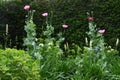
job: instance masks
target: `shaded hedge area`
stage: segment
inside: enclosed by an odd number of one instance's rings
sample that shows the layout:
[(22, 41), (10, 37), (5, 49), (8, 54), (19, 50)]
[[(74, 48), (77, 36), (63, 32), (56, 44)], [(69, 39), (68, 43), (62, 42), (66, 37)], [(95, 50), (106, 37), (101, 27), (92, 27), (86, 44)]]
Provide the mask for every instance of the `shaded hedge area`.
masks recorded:
[[(116, 1), (112, 0), (107, 0), (105, 1), (98, 4), (100, 5), (96, 5), (95, 11), (96, 13), (95, 14), (96, 20), (95, 20), (97, 23), (98, 27), (105, 28), (106, 29), (105, 38), (106, 43), (110, 44), (111, 46), (115, 48), (115, 43), (117, 38), (120, 38), (120, 22), (119, 24), (120, 18), (120, 10), (119, 12), (120, 5), (118, 4), (120, 4), (119, 0), (114, 0)], [(118, 50), (120, 50), (120, 43), (118, 46)]]
[[(4, 29), (0, 31), (2, 31), (1, 34), (2, 34), (5, 34), (5, 31), (6, 24), (10, 25), (9, 26), (9, 31), (8, 35), (9, 33), (8, 37), (9, 35), (9, 40), (7, 41), (8, 43), (8, 47), (15, 47), (16, 44), (18, 46), (16, 47), (21, 47), (22, 45), (22, 41), (23, 43), (22, 39), (24, 34), (24, 25), (25, 17), (25, 13), (23, 9), (24, 4), (20, 2), (14, 1), (13, 2), (9, 2), (4, 4), (5, 5), (0, 5), (0, 17), (1, 15), (0, 20), (0, 26), (1, 24), (0, 28)], [(4, 41), (6, 40), (4, 39), (5, 35), (4, 36), (3, 38), (3, 36), (4, 35), (1, 35), (2, 37), (1, 36), (1, 40), (5, 40)], [(4, 42), (0, 42), (3, 44), (4, 46)]]
[[(88, 31), (88, 24), (86, 12), (94, 11), (93, 12), (94, 21), (95, 21), (98, 28), (105, 28), (106, 30), (105, 37), (106, 45), (108, 45), (108, 44), (115, 48), (116, 39), (120, 37), (120, 25), (119, 21), (120, 11), (120, 4), (119, 0), (49, 0), (51, 1), (45, 0), (40, 0), (32, 1), (28, 0), (26, 3), (26, 0), (21, 0), (23, 1), (13, 1), (0, 6), (0, 27), (2, 28), (0, 32), (5, 28), (5, 24), (9, 24), (9, 36), (10, 36), (8, 41), (9, 47), (15, 47), (13, 46), (17, 45), (17, 48), (22, 48), (23, 38), (25, 37), (24, 26), (25, 16), (27, 13), (27, 12), (23, 10), (24, 5), (29, 4), (30, 4), (32, 9), (36, 10), (34, 18), (34, 21), (37, 26), (37, 28), (36, 30), (38, 34), (37, 36), (40, 37), (42, 37), (41, 33), (44, 28), (45, 24), (44, 25), (45, 18), (44, 18), (40, 15), (44, 12), (49, 12), (49, 18), (50, 22), (55, 28), (55, 34), (54, 33), (53, 36), (57, 33), (61, 31), (65, 33), (62, 35), (66, 38), (65, 42), (67, 42), (71, 44), (73, 43), (77, 44), (81, 47), (85, 45), (84, 42), (85, 37), (87, 36), (85, 32)], [(63, 24), (68, 24), (69, 26), (69, 28), (65, 30), (63, 30), (61, 26)], [(119, 43), (118, 50), (120, 50), (120, 45)], [(1, 40), (3, 39), (3, 35), (1, 38), (2, 38)], [(12, 42), (10, 43), (10, 38), (11, 40)], [(4, 40), (0, 42), (3, 43)], [(13, 45), (11, 46), (10, 44), (11, 44)]]

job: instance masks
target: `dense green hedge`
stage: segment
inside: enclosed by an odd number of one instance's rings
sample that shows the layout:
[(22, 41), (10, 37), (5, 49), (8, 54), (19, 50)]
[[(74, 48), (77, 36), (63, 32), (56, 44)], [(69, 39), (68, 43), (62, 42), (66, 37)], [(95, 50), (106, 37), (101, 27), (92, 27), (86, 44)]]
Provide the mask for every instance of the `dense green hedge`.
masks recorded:
[[(49, 14), (50, 14), (52, 10), (52, 20), (50, 21), (53, 25), (55, 28), (55, 32), (54, 36), (56, 36), (55, 34), (61, 31), (66, 33), (64, 33), (64, 35), (66, 38), (66, 42), (73, 43), (75, 43), (81, 46), (85, 45), (84, 42), (84, 38), (86, 37), (86, 33), (84, 32), (88, 31), (88, 24), (86, 12), (94, 11), (93, 12), (94, 19), (97, 25), (97, 27), (106, 29), (105, 38), (106, 43), (112, 45), (110, 46), (115, 47), (115, 45), (116, 39), (120, 37), (120, 26), (119, 19), (120, 13), (119, 8), (120, 8), (119, 4), (120, 4), (119, 0), (92, 0), (90, 1), (86, 0), (82, 1), (84, 0), (53, 0), (49, 1), (45, 0), (41, 0), (37, 2), (36, 1), (30, 2), (25, 2), (24, 0), (20, 2), (16, 1), (9, 3), (0, 7), (0, 13), (1, 11), (3, 16), (0, 18), (0, 25), (4, 25), (8, 22), (11, 27), (10, 30), (10, 34), (13, 42), (12, 45), (13, 45), (12, 47), (17, 44), (18, 46), (18, 43), (15, 44), (15, 36), (18, 36), (18, 42), (20, 43), (18, 47), (21, 47), (22, 41), (23, 36), (25, 36), (24, 29), (23, 31), (24, 26), (25, 14), (27, 14), (28, 13), (24, 11), (23, 8), (25, 4), (30, 4), (32, 9), (35, 9), (36, 11), (34, 18), (34, 21), (37, 26), (37, 30), (38, 36), (42, 37), (41, 33), (44, 28), (45, 18), (44, 18), (40, 15), (44, 12), (49, 12)], [(64, 31), (61, 26), (62, 24), (66, 24), (69, 25), (69, 28)], [(5, 21), (3, 20), (7, 20), (8, 21)], [(120, 47), (118, 47), (119, 50), (120, 48)], [(49, 18), (50, 20), (50, 15)], [(1, 12), (0, 14), (1, 16)], [(120, 44), (118, 45), (120, 46)]]
[[(24, 4), (18, 1), (12, 1), (14, 2), (10, 2), (3, 4), (5, 5), (0, 5), (0, 17), (1, 15), (0, 20), (0, 26), (1, 24), (0, 28), (2, 28), (2, 30), (1, 34), (5, 34), (5, 27), (7, 23), (9, 26), (9, 34), (8, 47), (13, 47), (17, 45), (18, 47), (22, 46), (22, 40), (24, 33), (24, 27), (25, 17), (25, 13), (23, 9)], [(3, 36), (2, 38), (1, 36), (1, 40), (4, 40)], [(4, 46), (4, 42), (0, 42), (3, 44)], [(11, 39), (13, 40), (10, 40)], [(13, 45), (10, 45), (11, 44)]]

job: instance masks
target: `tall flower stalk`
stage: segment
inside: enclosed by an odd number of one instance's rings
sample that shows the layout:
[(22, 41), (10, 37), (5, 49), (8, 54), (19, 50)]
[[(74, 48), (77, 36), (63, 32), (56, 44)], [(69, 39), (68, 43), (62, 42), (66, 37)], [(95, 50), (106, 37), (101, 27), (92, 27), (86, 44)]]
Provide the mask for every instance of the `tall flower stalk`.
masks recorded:
[(94, 52), (97, 56), (100, 56), (101, 51), (103, 54), (104, 50), (104, 40), (103, 35), (105, 31), (105, 29), (99, 30), (96, 28), (96, 26), (93, 21), (93, 17), (90, 17), (88, 18), (89, 22), (89, 32), (87, 33), (90, 39), (90, 47)]
[[(104, 46), (105, 42), (104, 44), (104, 39), (103, 35), (105, 31), (105, 29), (99, 30), (96, 28), (96, 25), (94, 25), (93, 16), (88, 15), (90, 16), (88, 17), (89, 23), (89, 32), (86, 33), (88, 34), (90, 41), (90, 46), (88, 47), (84, 47), (84, 50), (82, 55), (77, 57), (76, 60), (76, 65), (78, 65), (77, 72), (76, 70), (76, 75), (80, 76), (79, 79), (81, 78), (81, 80), (90, 80), (88, 79), (93, 80), (98, 79), (103, 80), (107, 80), (106, 78), (108, 77), (105, 77), (109, 75), (109, 73), (108, 64), (107, 58), (105, 52), (106, 54), (106, 51)], [(88, 45), (88, 41), (86, 38), (86, 42)]]
[[(88, 50), (89, 58), (92, 62), (93, 63), (98, 64), (96, 65), (100, 65), (102, 71), (106, 73), (108, 71), (104, 71), (106, 67), (107, 63), (105, 59), (106, 59), (105, 48), (104, 46), (105, 44), (103, 35), (105, 31), (105, 29), (100, 29), (99, 31), (96, 27), (96, 25), (94, 25), (93, 19), (94, 21), (93, 17), (90, 17), (88, 18), (89, 22), (89, 30), (88, 35), (90, 39), (90, 48), (87, 48)], [(93, 54), (89, 54), (91, 51), (92, 53)]]

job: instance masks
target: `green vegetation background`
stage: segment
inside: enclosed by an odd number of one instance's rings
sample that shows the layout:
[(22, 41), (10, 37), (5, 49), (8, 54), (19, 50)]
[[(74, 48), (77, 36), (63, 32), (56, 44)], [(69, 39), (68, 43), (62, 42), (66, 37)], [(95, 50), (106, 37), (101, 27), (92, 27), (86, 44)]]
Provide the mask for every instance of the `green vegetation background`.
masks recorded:
[[(34, 21), (37, 26), (37, 35), (38, 37), (42, 37), (41, 32), (42, 34), (42, 30), (44, 30), (44, 23), (45, 19), (40, 15), (44, 12), (48, 12), (49, 14), (53, 14), (52, 16), (51, 22), (55, 29), (55, 33), (57, 33), (61, 31), (63, 32), (64, 31), (61, 26), (64, 23), (69, 25), (69, 27), (66, 31), (64, 35), (66, 38), (65, 42), (78, 44), (81, 48), (84, 46), (85, 38), (87, 36), (85, 32), (88, 31), (88, 24), (86, 12), (94, 11), (93, 12), (93, 14), (94, 20), (97, 26), (98, 27), (102, 29), (106, 29), (106, 31), (104, 35), (105, 37), (105, 41), (107, 44), (105, 45), (110, 45), (115, 48), (116, 39), (119, 38), (120, 38), (120, 9), (120, 1), (118, 0), (75, 0), (49, 0), (51, 1), (45, 0), (36, 0), (38, 1), (32, 0), (12, 0), (14, 1), (9, 1), (5, 3), (2, 3), (1, 1), (0, 8), (0, 42), (3, 46), (4, 45), (4, 41), (5, 25), (8, 24), (9, 24), (9, 38), (7, 42), (8, 42), (8, 47), (12, 47), (11, 48), (15, 46), (19, 49), (19, 48), (23, 48), (23, 39), (26, 35), (25, 31), (24, 30), (25, 20), (25, 16), (27, 13), (23, 8), (25, 4), (30, 4), (32, 9), (36, 10), (36, 12), (34, 16)], [(120, 44), (119, 44), (117, 49), (120, 50)], [(52, 36), (56, 36), (55, 34)]]

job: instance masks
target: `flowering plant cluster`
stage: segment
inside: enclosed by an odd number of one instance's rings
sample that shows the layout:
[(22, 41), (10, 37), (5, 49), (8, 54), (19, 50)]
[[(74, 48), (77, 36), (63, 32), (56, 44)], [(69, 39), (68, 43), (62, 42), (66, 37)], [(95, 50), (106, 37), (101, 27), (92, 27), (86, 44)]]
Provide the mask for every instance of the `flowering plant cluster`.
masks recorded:
[[(23, 47), (21, 43), (23, 42), (21, 40), (23, 39), (21, 37), (20, 35), (25, 35), (25, 34), (20, 34), (19, 36), (19, 31), (22, 31), (21, 25), (23, 25), (24, 24), (23, 21), (14, 21), (14, 20), (11, 22), (17, 26), (18, 29), (20, 27), (20, 29), (18, 30), (15, 33), (18, 33), (15, 36), (18, 35), (16, 38), (16, 40), (12, 39), (11, 37), (14, 37), (12, 35), (10, 37), (11, 38), (11, 43), (9, 43), (9, 41), (10, 39), (6, 40), (8, 44), (13, 45), (11, 46), (17, 46), (18, 49), (19, 49), (19, 45), (21, 45), (21, 47), (23, 49), (24, 48), (25, 51), (22, 50), (8, 49), (6, 48), (6, 50), (0, 50), (0, 80), (120, 80), (120, 56), (118, 55), (118, 51), (116, 49), (118, 49), (119, 47), (119, 37), (114, 45), (114, 42), (115, 40), (112, 40), (115, 36), (113, 36), (113, 38), (109, 37), (109, 39), (107, 39), (108, 37), (107, 37), (109, 35), (112, 36), (109, 34), (110, 29), (113, 29), (111, 27), (114, 26), (114, 24), (117, 26), (115, 21), (116, 21), (115, 19), (117, 19), (118, 16), (116, 16), (114, 20), (108, 21), (108, 22), (106, 20), (110, 20), (110, 18), (106, 18), (105, 21), (103, 22), (104, 24), (101, 24), (101, 22), (98, 23), (99, 27), (101, 27), (100, 29), (97, 25), (95, 25), (94, 21), (99, 19), (100, 16), (100, 21), (101, 21), (101, 16), (97, 15), (98, 17), (97, 19), (94, 18), (93, 15), (89, 15), (88, 18), (85, 18), (84, 14), (81, 14), (85, 12), (82, 12), (82, 6), (80, 4), (81, 8), (80, 11), (77, 11), (78, 9), (76, 9), (78, 5), (78, 1), (81, 2), (82, 5), (82, 0), (64, 0), (59, 1), (58, 0), (26, 0), (28, 4), (29, 3), (29, 1), (34, 1), (30, 5), (27, 5), (23, 8), (25, 11), (24, 12), (28, 12), (26, 18), (24, 29), (26, 31), (26, 38), (24, 38), (24, 44), (25, 46)], [(23, 1), (23, 0), (19, 0), (15, 6), (11, 6), (11, 4), (9, 5), (9, 3), (5, 4), (0, 11), (2, 16), (6, 11), (1, 11), (5, 9), (6, 10), (7, 9), (8, 14), (5, 14), (5, 15), (10, 15), (10, 17), (8, 17), (8, 20), (11, 19), (11, 18), (16, 20), (18, 18), (18, 19), (22, 19), (24, 14), (23, 14), (23, 10), (18, 8), (19, 5), (23, 7), (21, 4), (21, 1)], [(109, 41), (113, 44), (112, 46), (110, 46), (104, 42), (104, 37), (106, 37), (107, 43), (109, 43), (110, 44)], [(15, 13), (18, 13), (16, 15), (11, 15), (11, 14), (15, 14), (13, 12), (9, 12), (9, 8), (11, 10), (11, 7), (12, 7), (12, 11), (15, 9), (16, 12)], [(34, 16), (34, 14), (35, 11), (31, 9), (32, 8), (32, 6), (35, 6), (33, 8), (37, 10)], [(103, 9), (104, 11), (107, 10), (106, 5), (101, 8), (106, 8), (106, 9)], [(88, 24), (85, 24), (86, 19), (88, 19)], [(105, 3), (107, 3), (107, 6), (109, 6), (108, 0)], [(58, 5), (57, 4), (51, 4), (55, 2), (58, 2)], [(71, 6), (71, 3), (75, 2), (74, 5)], [(87, 32), (87, 34), (84, 32), (87, 31), (89, 27), (89, 31)], [(111, 48), (115, 45), (116, 47), (115, 47), (116, 49)], [(66, 6), (62, 4), (69, 3)], [(110, 24), (113, 24), (112, 26), (109, 28), (109, 26)], [(85, 26), (88, 25), (88, 27), (83, 27), (84, 24)], [(37, 3), (37, 1), (40, 1), (40, 3), (36, 4)], [(57, 34), (59, 31), (62, 31), (59, 34)], [(14, 41), (17, 41), (17, 44), (16, 43), (14, 44)], [(49, 12), (50, 10), (53, 10), (51, 13)], [(49, 8), (50, 10), (49, 11), (47, 7), (51, 7)], [(97, 1), (97, 4), (101, 0)], [(90, 6), (89, 3), (87, 3), (89, 7)], [(117, 33), (117, 30), (115, 31), (116, 33), (113, 34), (116, 34)], [(119, 34), (116, 35), (116, 37), (119, 36)], [(22, 13), (23, 15), (18, 15), (18, 14), (21, 14)], [(9, 2), (15, 4), (14, 2)], [(98, 10), (96, 14), (99, 13)], [(44, 23), (42, 23), (42, 21), (45, 21)], [(6, 32), (8, 32), (6, 27)], [(21, 42), (20, 44), (18, 44), (18, 42)], [(13, 16), (16, 16), (16, 19)], [(44, 11), (44, 10), (48, 10), (48, 11)], [(111, 12), (108, 10), (107, 12)], [(114, 15), (110, 17), (114, 17)], [(33, 15), (35, 18), (33, 19)], [(41, 16), (41, 18), (37, 16)], [(10, 29), (10, 33), (11, 33), (11, 29)], [(85, 41), (84, 41), (84, 37), (85, 37)], [(84, 42), (86, 42), (86, 46)], [(112, 1), (112, 0), (109, 0), (109, 1)], [(86, 10), (83, 10), (83, 11), (86, 11)], [(117, 10), (114, 10), (114, 11), (117, 11)], [(41, 12), (41, 11), (44, 11), (44, 12)], [(72, 14), (72, 13), (75, 13), (75, 14)], [(54, 18), (53, 21), (52, 18)], [(34, 21), (37, 21), (34, 23)], [(15, 31), (12, 29), (12, 31)], [(91, 2), (90, 0), (89, 2)], [(32, 5), (31, 7), (30, 5)], [(55, 8), (53, 8), (54, 6)], [(107, 14), (104, 12), (105, 14)], [(16, 15), (18, 15), (17, 17)], [(72, 17), (74, 15), (74, 17)], [(22, 16), (21, 18), (20, 16)], [(111, 19), (113, 19), (113, 18), (111, 18)], [(37, 19), (39, 19), (38, 21)], [(4, 20), (2, 20), (4, 22)], [(9, 23), (11, 23), (10, 21)], [(16, 22), (18, 23), (16, 24)], [(113, 23), (114, 21), (115, 23)], [(109, 25), (107, 23), (109, 23)], [(35, 25), (38, 24), (38, 25)], [(40, 25), (43, 24), (43, 25)], [(54, 27), (53, 24), (54, 24)], [(23, 33), (23, 32), (20, 32)], [(54, 15), (53, 14), (54, 13)], [(16, 30), (16, 28), (15, 29)], [(7, 33), (6, 34), (7, 35)]]
[[(33, 18), (35, 10), (31, 10), (31, 6), (30, 5), (26, 5), (25, 7), (24, 5), (24, 10), (28, 12), (26, 21), (25, 22), (24, 30), (26, 31), (26, 38), (24, 38), (25, 51), (21, 50), (11, 49), (7, 49), (6, 47), (6, 50), (0, 49), (0, 80), (120, 80), (120, 58), (118, 55), (118, 51), (114, 49), (113, 50), (111, 46), (106, 46), (105, 42), (104, 41), (104, 34), (107, 34), (106, 29), (102, 28), (103, 29), (98, 29), (96, 25), (94, 24), (94, 20), (93, 16), (88, 15), (88, 19), (89, 25), (88, 23), (89, 30), (87, 33), (88, 36), (85, 38), (86, 46), (82, 46), (84, 47), (82, 48), (74, 43), (69, 44), (69, 42), (65, 41), (65, 38), (69, 36), (66, 35), (68, 29), (70, 28), (68, 23), (63, 23), (60, 28), (63, 28), (63, 33), (61, 32), (57, 34), (54, 32), (54, 28), (50, 22), (51, 18), (51, 16), (50, 18), (51, 13), (47, 12), (42, 13), (41, 16), (46, 20), (44, 26), (44, 31), (41, 32), (43, 32), (42, 37), (36, 37), (37, 33), (36, 32), (36, 26), (34, 22), (33, 23)], [(117, 39), (116, 44), (116, 49), (119, 43), (119, 39)], [(7, 29), (6, 27), (6, 32), (8, 32)]]
[[(111, 74), (111, 70), (113, 67), (114, 66), (110, 67), (110, 65), (114, 64), (111, 61), (111, 59), (113, 56), (115, 60), (115, 56), (112, 55), (119, 53), (115, 50), (110, 48), (111, 49), (106, 48), (105, 45), (104, 39), (103, 36), (104, 32), (105, 34), (105, 29), (103, 29), (97, 30), (96, 25), (94, 25), (93, 21), (93, 17), (90, 17), (88, 18), (89, 22), (89, 32), (86, 33), (88, 34), (90, 41), (89, 39), (89, 45), (88, 47), (84, 47), (84, 50), (82, 55), (80, 56), (82, 57), (78, 56), (76, 58), (76, 65), (78, 66), (76, 71), (76, 75), (78, 78), (76, 79), (93, 80), (97, 79), (104, 80), (110, 79), (111, 80), (116, 79), (120, 79), (120, 76), (118, 75)], [(113, 50), (113, 52), (110, 51)], [(87, 42), (88, 44), (88, 41), (86, 41)]]
[[(111, 72), (114, 67), (112, 66), (109, 67), (108, 65), (111, 64), (111, 61), (109, 61), (111, 58), (110, 54), (111, 54), (110, 50), (114, 52), (111, 52), (117, 54), (118, 52), (114, 50), (106, 48), (105, 45), (104, 38), (103, 36), (106, 30), (104, 29), (100, 29), (98, 30), (94, 24), (93, 17), (89, 16), (88, 18), (89, 22), (89, 32), (87, 32), (87, 33), (89, 37), (89, 41), (88, 42), (86, 38), (87, 47), (86, 45), (83, 50), (78, 46), (74, 45), (76, 49), (76, 50), (71, 49), (70, 50), (68, 42), (64, 47), (65, 47), (65, 51), (61, 49), (61, 42), (64, 41), (64, 38), (62, 38), (62, 33), (59, 33), (57, 38), (52, 37), (52, 34), (54, 34), (54, 28), (49, 22), (49, 13), (46, 12), (41, 14), (42, 16), (46, 18), (46, 30), (42, 32), (44, 37), (40, 38), (36, 38), (35, 26), (36, 26), (33, 22), (33, 13), (35, 13), (31, 10), (30, 9), (30, 5), (29, 7), (28, 5), (23, 8), (27, 11), (28, 11), (28, 17), (26, 21), (25, 31), (27, 32), (27, 36), (25, 40), (23, 41), (26, 43), (24, 43), (27, 48), (27, 53), (28, 53), (37, 60), (39, 61), (39, 70), (41, 77), (40, 79), (43, 80), (85, 80), (93, 80), (97, 79), (104, 80), (111, 79), (109, 80), (116, 79), (120, 79), (119, 75), (116, 75), (117, 78), (114, 77), (114, 73)], [(64, 55), (66, 49), (68, 53), (68, 55), (72, 53), (73, 53), (77, 54), (73, 57), (65, 56)], [(68, 24), (64, 24), (61, 26), (64, 30), (68, 28)], [(116, 59), (115, 57), (114, 59)], [(119, 63), (118, 61), (117, 63)], [(113, 58), (113, 55), (112, 56)], [(109, 69), (110, 68), (112, 69)]]

